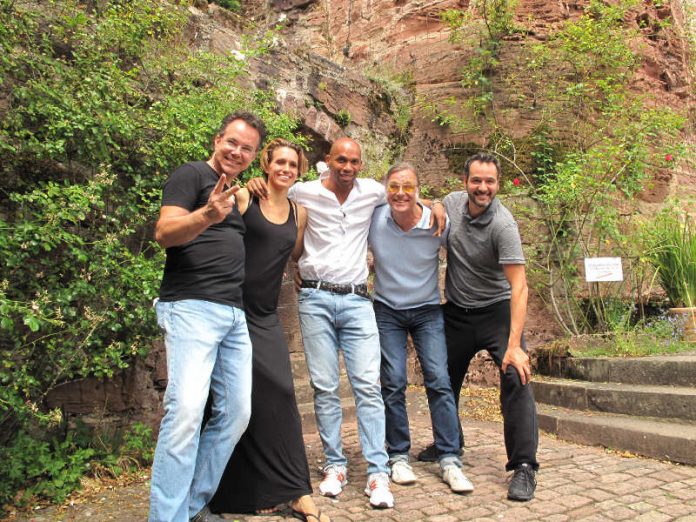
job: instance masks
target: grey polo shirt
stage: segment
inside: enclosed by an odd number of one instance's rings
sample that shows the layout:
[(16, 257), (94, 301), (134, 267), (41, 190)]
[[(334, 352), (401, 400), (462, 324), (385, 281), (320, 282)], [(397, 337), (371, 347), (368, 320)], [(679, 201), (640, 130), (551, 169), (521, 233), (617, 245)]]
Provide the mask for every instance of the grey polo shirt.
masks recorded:
[(416, 227), (405, 233), (391, 216), (391, 207), (387, 204), (376, 208), (372, 218), (368, 241), (374, 258), (375, 272), (374, 299), (381, 302), (394, 309), (402, 310), (440, 303), (440, 295), (438, 286), (439, 248), (445, 244), (445, 233), (440, 237), (434, 237), (435, 227), (429, 227), (431, 210), (424, 206), (422, 216)]
[(502, 265), (509, 264), (526, 264), (517, 225), (511, 214), (496, 197), (486, 211), (475, 219), (471, 217), (468, 210), (468, 196), (466, 192), (453, 192), (444, 198), (443, 202), (446, 208), (451, 224), (447, 242), (448, 254), (448, 262), (446, 274), (445, 296), (448, 301), (465, 308), (479, 308), (488, 306), (511, 297), (511, 288), (503, 272)]

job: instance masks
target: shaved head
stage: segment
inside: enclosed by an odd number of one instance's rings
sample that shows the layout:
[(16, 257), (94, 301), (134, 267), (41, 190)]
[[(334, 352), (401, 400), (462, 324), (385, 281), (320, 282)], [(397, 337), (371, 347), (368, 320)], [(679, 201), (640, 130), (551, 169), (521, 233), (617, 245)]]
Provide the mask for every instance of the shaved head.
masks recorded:
[(361, 152), (361, 147), (354, 139), (347, 137), (341, 137), (335, 141), (332, 145), (329, 153), (326, 157), (326, 162), (329, 168), (330, 174), (326, 186), (330, 190), (340, 193), (346, 196), (352, 188), (354, 180), (362, 167)]
[(353, 139), (349, 137), (342, 137), (334, 141), (329, 152), (330, 157), (337, 154), (339, 150), (343, 150), (344, 146), (352, 149), (357, 148), (358, 154), (361, 154), (361, 148), (359, 144)]

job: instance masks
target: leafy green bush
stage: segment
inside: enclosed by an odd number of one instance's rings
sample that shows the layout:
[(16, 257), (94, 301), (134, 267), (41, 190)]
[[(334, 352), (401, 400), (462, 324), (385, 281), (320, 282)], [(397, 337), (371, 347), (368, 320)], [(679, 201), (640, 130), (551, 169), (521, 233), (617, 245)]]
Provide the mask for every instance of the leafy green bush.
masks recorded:
[[(633, 45), (639, 35), (632, 23), (639, 0), (622, 0), (610, 3), (594, 0), (585, 4), (584, 13), (556, 27), (543, 42), (525, 42), (523, 52), (512, 51), (524, 67), (501, 67), (498, 56), (508, 43), (505, 36), (525, 28), (513, 25), (514, 2), (486, 0), (474, 3), (466, 12), (448, 10), (442, 18), (451, 27), (452, 40), (470, 42), (472, 51), (464, 64), (461, 83), (466, 96), (423, 101), (421, 107), (437, 124), (449, 126), (455, 132), (483, 134), (486, 148), (502, 159), (504, 188), (521, 198), (509, 202), (518, 217), (539, 220), (546, 228), (546, 241), (537, 241), (530, 249), (529, 278), (553, 312), (562, 330), (569, 334), (617, 329), (616, 302), (625, 303), (618, 308), (630, 309), (643, 299), (648, 269), (640, 259), (644, 247), (637, 232), (637, 195), (651, 183), (657, 173), (672, 166), (672, 159), (689, 155), (680, 136), (686, 120), (683, 114), (636, 90), (632, 83), (641, 58)], [(613, 284), (584, 283), (580, 269), (583, 257), (618, 256), (624, 259), (626, 282)], [(519, 128), (513, 128), (523, 115), (539, 123), (527, 136), (521, 137)], [(512, 170), (518, 184), (505, 184), (506, 177)]]
[(216, 0), (215, 3), (225, 8), (238, 13), (241, 9), (241, 0)]
[(70, 433), (62, 440), (55, 438), (49, 442), (37, 440), (21, 430), (8, 447), (0, 449), (0, 475), (3, 479), (0, 483), (0, 506), (12, 501), (20, 507), (35, 498), (46, 498), (61, 502), (79, 485), (80, 480), (89, 469), (89, 461), (96, 455), (92, 448), (81, 448), (74, 442), (74, 434)]
[[(0, 0), (0, 151), (4, 160), (0, 164), (0, 258), (0, 443), (41, 455), (50, 450), (66, 462), (61, 484), (42, 491), (28, 486), (27, 493), (60, 499), (76, 483), (70, 470), (82, 469), (85, 461), (100, 455), (81, 450), (69, 439), (30, 443), (27, 435), (12, 437), (24, 427), (50, 430), (61, 423), (60, 412), (47, 412), (43, 400), (55, 385), (88, 375), (108, 376), (149, 351), (151, 341), (158, 333), (150, 303), (157, 294), (164, 254), (152, 239), (152, 225), (157, 217), (162, 184), (170, 172), (184, 161), (208, 158), (211, 138), (224, 114), (243, 108), (255, 112), (268, 124), (269, 136), (296, 139), (294, 118), (277, 113), (272, 94), (240, 85), (247, 58), (268, 49), (272, 38), (268, 33), (237, 57), (190, 50), (184, 35), (188, 21), (187, 2), (140, 0), (87, 3), (76, 0), (52, 1), (40, 3)], [(5, 480), (5, 472), (17, 473), (4, 467), (0, 483), (18, 485), (17, 479)], [(34, 466), (51, 465), (44, 457), (36, 457)], [(29, 479), (43, 476), (38, 468), (25, 476)]]
[(673, 207), (668, 207), (657, 216), (648, 226), (649, 243), (650, 247), (646, 254), (648, 259), (657, 270), (657, 277), (670, 302), (673, 307), (691, 307), (696, 306), (696, 230), (688, 213), (680, 211)]
[(154, 452), (154, 442), (150, 428), (140, 423), (136, 423), (124, 434), (116, 434), (107, 441), (103, 437), (93, 437), (91, 433), (80, 430), (68, 432), (65, 437), (54, 437), (49, 440), (38, 440), (24, 431), (20, 431), (6, 447), (0, 448), (0, 476), (4, 478), (0, 483), (0, 505), (13, 503), (22, 506), (39, 499), (61, 502), (80, 485), (80, 481), (85, 474), (98, 474), (101, 469), (113, 476), (151, 464)]

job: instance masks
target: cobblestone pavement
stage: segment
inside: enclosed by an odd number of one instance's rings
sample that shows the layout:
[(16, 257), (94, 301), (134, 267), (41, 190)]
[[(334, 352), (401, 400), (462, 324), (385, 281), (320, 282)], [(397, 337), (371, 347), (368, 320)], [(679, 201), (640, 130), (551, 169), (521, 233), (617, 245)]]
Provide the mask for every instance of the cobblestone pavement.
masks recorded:
[[(696, 521), (696, 468), (630, 456), (564, 442), (542, 434), (539, 451), (540, 471), (535, 499), (525, 504), (506, 500), (508, 474), (504, 471), (505, 457), (501, 423), (465, 420), (464, 429), (467, 449), (465, 455), (465, 472), (475, 485), (475, 492), (466, 496), (452, 494), (438, 475), (438, 465), (414, 462), (413, 467), (420, 480), (412, 486), (391, 486), (397, 503), (395, 509), (378, 511), (370, 509), (364, 492), (366, 467), (360, 456), (356, 421), (344, 424), (344, 447), (349, 460), (349, 484), (337, 500), (317, 496), (317, 503), (335, 522), (372, 520), (379, 521), (405, 521), (452, 522), (463, 520), (500, 521), (540, 520), (547, 521), (621, 521)], [(17, 520), (40, 522), (89, 520), (95, 522), (146, 520), (148, 482), (99, 494), (86, 502), (66, 508), (51, 508)], [(431, 441), (429, 416), (423, 391), (409, 392), (409, 406), (414, 454)], [(305, 437), (315, 491), (320, 479), (321, 447), (318, 435), (312, 434)], [(229, 516), (230, 520), (262, 522), (283, 521), (281, 516)]]

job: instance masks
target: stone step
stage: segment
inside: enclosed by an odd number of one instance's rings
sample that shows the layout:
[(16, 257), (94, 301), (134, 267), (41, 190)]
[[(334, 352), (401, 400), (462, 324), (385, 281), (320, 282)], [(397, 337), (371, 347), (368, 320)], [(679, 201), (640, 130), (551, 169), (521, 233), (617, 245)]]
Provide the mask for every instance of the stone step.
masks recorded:
[(562, 439), (581, 444), (601, 446), (617, 450), (627, 451), (645, 456), (687, 464), (696, 465), (696, 423), (685, 421), (660, 419), (625, 415), (571, 410), (554, 406), (538, 404), (538, 419), (540, 429), (556, 435)]
[[(306, 404), (298, 404), (298, 407), (302, 422), (303, 433), (313, 433), (317, 431), (316, 420), (313, 404)], [(341, 398), (341, 404), (344, 422), (356, 419), (356, 414), (355, 404), (352, 397)]]
[(582, 357), (555, 358), (542, 356), (537, 361), (537, 368), (539, 373), (551, 376), (598, 382), (616, 382), (641, 385), (647, 384), (656, 385), (684, 386), (690, 387), (696, 384), (696, 352), (687, 352), (682, 354), (641, 357), (586, 358)]
[(535, 398), (539, 402), (566, 408), (654, 417), (673, 418), (696, 421), (696, 388), (672, 386), (657, 386), (646, 384), (637, 385), (618, 383), (603, 383), (551, 378), (545, 377), (532, 382)]

